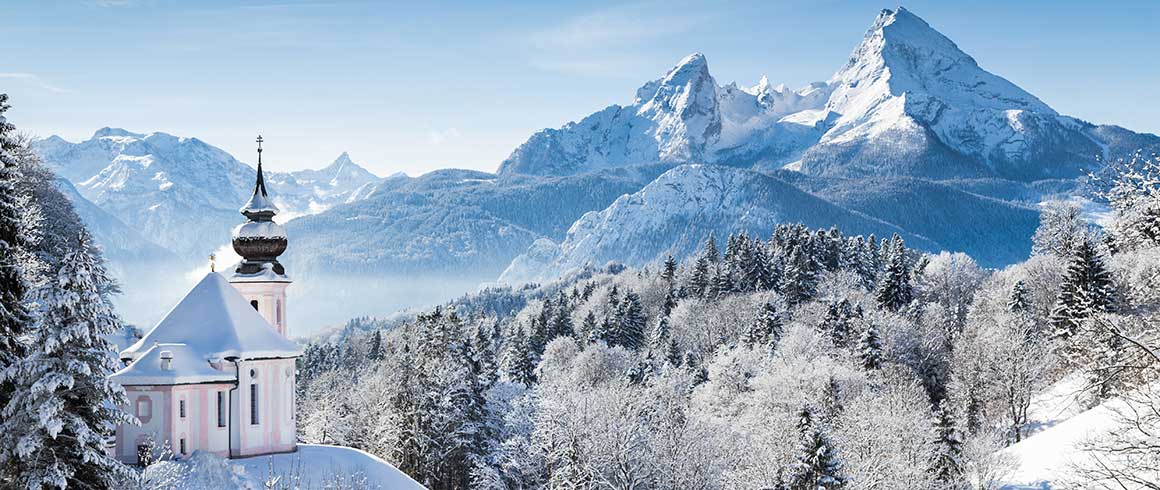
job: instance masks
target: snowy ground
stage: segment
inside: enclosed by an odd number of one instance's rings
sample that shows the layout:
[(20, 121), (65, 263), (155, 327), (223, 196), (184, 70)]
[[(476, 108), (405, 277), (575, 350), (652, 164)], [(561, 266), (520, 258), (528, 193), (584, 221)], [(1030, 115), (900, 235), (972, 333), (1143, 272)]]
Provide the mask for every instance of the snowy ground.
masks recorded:
[(330, 489), (373, 490), (395, 490), (422, 489), (422, 486), (382, 459), (352, 448), (322, 445), (300, 444), (297, 452), (293, 453), (229, 460), (208, 453), (196, 453), (187, 460), (161, 463), (150, 467), (146, 473), (150, 488), (177, 490), (218, 490), (231, 489), (254, 490), (268, 488), (268, 484), (275, 482), (270, 488), (284, 488), (298, 490)]
[(1128, 405), (1121, 399), (1113, 399), (1086, 410), (1081, 401), (1082, 378), (1075, 376), (1069, 376), (1034, 398), (1030, 413), (1033, 434), (1021, 442), (1003, 450), (1004, 454), (1017, 457), (1018, 465), (1013, 473), (1007, 477), (1004, 490), (1052, 489), (1061, 487), (1061, 482), (1069, 477), (1074, 466), (1087, 461), (1078, 446), (1086, 440), (1118, 430), (1121, 420), (1118, 416)]

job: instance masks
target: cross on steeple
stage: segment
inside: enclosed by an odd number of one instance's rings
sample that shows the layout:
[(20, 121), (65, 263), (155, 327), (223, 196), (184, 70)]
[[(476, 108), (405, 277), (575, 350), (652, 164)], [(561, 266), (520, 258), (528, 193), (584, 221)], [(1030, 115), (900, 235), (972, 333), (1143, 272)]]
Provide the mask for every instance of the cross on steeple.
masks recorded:
[(257, 147), (259, 166), (261, 163), (261, 154), (263, 150), (261, 145), (264, 140), (260, 133), (257, 137), (256, 141), (258, 144), (258, 149)]

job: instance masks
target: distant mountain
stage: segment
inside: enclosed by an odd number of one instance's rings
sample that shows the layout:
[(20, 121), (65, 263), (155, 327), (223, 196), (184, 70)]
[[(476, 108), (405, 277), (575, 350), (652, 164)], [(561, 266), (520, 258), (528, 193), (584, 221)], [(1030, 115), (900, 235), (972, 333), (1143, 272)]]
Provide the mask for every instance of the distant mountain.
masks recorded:
[(623, 194), (634, 191), (653, 179), (661, 170), (656, 167), (632, 167), (564, 177), (513, 176), (509, 177), (469, 170), (438, 170), (416, 178), (398, 177), (385, 180), (365, 199), (336, 207), (319, 214), (295, 219), (287, 224), (288, 234), (294, 238), (284, 261), (295, 270), (306, 273), (327, 272), (358, 274), (426, 273), (431, 274), (481, 272), (499, 273), (507, 263), (537, 239), (544, 237), (561, 238), (570, 224), (586, 212), (601, 209)]
[[(51, 168), (74, 185), (80, 195), (133, 229), (137, 234), (187, 260), (198, 260), (228, 240), (230, 228), (240, 221), (237, 210), (248, 197), (254, 181), (255, 170), (222, 150), (195, 138), (179, 137), (159, 132), (143, 134), (116, 128), (102, 128), (86, 141), (72, 143), (55, 136), (34, 142), (33, 146)], [(345, 153), (325, 169), (282, 173), (268, 172), (269, 181), (279, 186), (275, 201), (283, 210), (283, 218), (319, 212), (335, 204), (362, 198), (380, 179), (356, 164)]]
[(558, 245), (547, 239), (538, 240), (526, 254), (517, 257), (501, 276), (500, 281), (515, 284), (549, 280), (567, 271), (587, 266), (599, 267), (610, 261), (639, 266), (660, 260), (669, 254), (682, 257), (696, 250), (710, 233), (720, 239), (733, 232), (746, 231), (766, 238), (778, 223), (802, 223), (811, 228), (839, 227), (844, 233), (887, 236), (895, 232), (903, 235), (911, 246), (931, 250), (941, 249), (938, 243), (908, 233), (902, 228), (838, 206), (803, 191), (784, 181), (759, 172), (722, 166), (690, 164), (676, 167), (666, 172), (638, 192), (620, 197), (603, 211), (586, 213), (568, 230), (567, 235)]

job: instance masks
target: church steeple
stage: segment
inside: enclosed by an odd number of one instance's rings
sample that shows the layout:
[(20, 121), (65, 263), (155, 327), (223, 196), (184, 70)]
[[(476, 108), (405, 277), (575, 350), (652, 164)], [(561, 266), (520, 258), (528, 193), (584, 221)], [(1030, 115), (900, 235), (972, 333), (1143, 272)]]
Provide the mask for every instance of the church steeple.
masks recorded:
[(258, 162), (255, 185), (252, 196), (239, 211), (247, 218), (247, 222), (235, 227), (232, 242), (233, 248), (243, 259), (236, 269), (235, 274), (242, 275), (252, 275), (261, 273), (267, 269), (278, 275), (284, 274), (283, 266), (276, 259), (287, 247), (286, 233), (282, 226), (272, 220), (279, 210), (269, 198), (264, 177), (262, 163), (262, 144), (264, 139), (259, 135), (256, 141), (258, 145)]
[(263, 137), (259, 135), (256, 140), (257, 144), (258, 160), (256, 179), (252, 196), (248, 202), (241, 208), (240, 212), (251, 220), (264, 221), (271, 221), (273, 216), (280, 210), (269, 200), (264, 177), (262, 165), (262, 155), (263, 149), (261, 145), (264, 141)]

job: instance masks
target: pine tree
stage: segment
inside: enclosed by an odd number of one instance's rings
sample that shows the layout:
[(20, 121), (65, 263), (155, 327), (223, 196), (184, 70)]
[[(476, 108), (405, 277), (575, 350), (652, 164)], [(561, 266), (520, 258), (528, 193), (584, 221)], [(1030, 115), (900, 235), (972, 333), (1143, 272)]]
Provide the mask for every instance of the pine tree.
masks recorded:
[(885, 268), (880, 276), (880, 280), (876, 291), (875, 296), (880, 305), (892, 311), (898, 311), (911, 302), (913, 293), (911, 283), (910, 270), (907, 266), (906, 251), (902, 240), (896, 233), (889, 243), (883, 242), (883, 246), (886, 250), (884, 256)]
[(631, 291), (626, 291), (617, 313), (618, 321), (612, 334), (612, 345), (619, 345), (631, 350), (639, 350), (647, 345), (645, 331), (647, 321), (639, 297)]
[(663, 302), (661, 308), (661, 315), (665, 317), (670, 315), (677, 305), (677, 297), (673, 290), (670, 289), (666, 294)]
[(1030, 294), (1023, 280), (1018, 280), (1013, 286), (1007, 304), (1007, 310), (1013, 313), (1027, 313), (1030, 309), (1031, 305)]
[(649, 344), (650, 350), (662, 352), (667, 348), (669, 337), (669, 321), (667, 317), (661, 317), (653, 328)]
[(593, 311), (589, 311), (585, 317), (582, 324), (582, 334), (587, 335), (591, 335), (598, 330), (598, 325), (596, 317)]
[(672, 288), (675, 280), (677, 266), (676, 261), (671, 254), (667, 256), (664, 264), (661, 277), (666, 283), (670, 289)]
[(831, 375), (823, 389), (821, 400), (822, 405), (821, 410), (821, 414), (824, 422), (832, 425), (837, 419), (844, 409), (842, 402), (842, 392), (841, 387), (836, 378)]
[(721, 259), (719, 251), (715, 242), (715, 238), (711, 233), (707, 239), (703, 254), (702, 256), (707, 259), (710, 264), (717, 264)]
[(571, 318), (571, 310), (567, 298), (562, 291), (558, 294), (556, 303), (551, 320), (551, 324), (549, 337), (552, 339), (562, 336), (572, 336), (574, 332), (573, 324)]
[(803, 247), (799, 245), (791, 249), (782, 282), (782, 293), (790, 305), (797, 305), (810, 299), (815, 295), (817, 282), (816, 267), (812, 259)]
[(935, 476), (936, 480), (950, 487), (954, 486), (962, 480), (962, 442), (959, 437), (956, 427), (948, 411), (944, 409), (938, 409), (936, 414), (935, 427), (936, 431), (935, 450), (935, 456), (931, 473)]
[(787, 470), (786, 486), (787, 490), (831, 490), (844, 488), (847, 480), (841, 473), (841, 464), (836, 452), (827, 436), (820, 425), (814, 422), (812, 414), (808, 408), (803, 408), (799, 415), (799, 444), (795, 459)]
[(529, 387), (535, 382), (535, 362), (533, 358), (531, 341), (526, 333), (522, 329), (516, 331), (510, 340), (509, 346), (502, 361), (504, 370), (509, 379)]
[(762, 304), (757, 316), (743, 338), (743, 340), (746, 344), (751, 346), (767, 344), (775, 348), (783, 333), (783, 326), (781, 316), (773, 303), (767, 301)]
[[(29, 245), (26, 240), (32, 235), (25, 218), (28, 204), (17, 187), (18, 175), (17, 143), (15, 137), (15, 129), (3, 116), (9, 107), (7, 94), (0, 93), (0, 372), (11, 366), (26, 355), (27, 347), (22, 338), (31, 330), (32, 318), (28, 310), (30, 286), (23, 259)], [(11, 399), (13, 388), (11, 383), (0, 381), (0, 409)], [(0, 479), (9, 452), (0, 446)]]
[(372, 362), (376, 362), (382, 360), (384, 357), (382, 341), (382, 335), (381, 330), (377, 329), (371, 337), (370, 344), (368, 349), (367, 358)]
[(834, 346), (841, 348), (846, 348), (851, 339), (852, 334), (851, 321), (853, 313), (848, 300), (843, 299), (838, 301), (830, 303), (827, 313), (822, 322), (818, 327), (818, 332), (830, 339)]
[(1083, 342), (1076, 339), (1080, 332), (1082, 322), (1096, 314), (1112, 310), (1116, 297), (1111, 275), (1092, 243), (1088, 241), (1082, 241), (1076, 245), (1051, 317), (1051, 322), (1055, 332), (1055, 338), (1061, 342), (1065, 357), (1077, 363), (1077, 357), (1083, 355)]
[(66, 255), (41, 295), (42, 311), (38, 328), (32, 332), (32, 349), (27, 356), (4, 370), (0, 377), (14, 385), (14, 395), (3, 408), (0, 430), (0, 445), (14, 451), (15, 460), (7, 462), (10, 475), (17, 486), (27, 488), (114, 488), (129, 476), (128, 469), (105, 451), (105, 439), (113, 434), (117, 425), (133, 423), (134, 419), (119, 408), (128, 404), (123, 388), (108, 378), (118, 367), (113, 345), (104, 338), (122, 328), (107, 295), (117, 289), (83, 231), (77, 249)]
[(698, 258), (694, 265), (693, 271), (689, 280), (689, 288), (691, 293), (695, 296), (700, 297), (705, 296), (711, 282), (710, 263), (706, 257), (703, 256)]
[(882, 350), (881, 339), (876, 325), (872, 322), (869, 322), (859, 339), (858, 348), (858, 354), (864, 368), (868, 370), (873, 370), (877, 369), (881, 366)]

